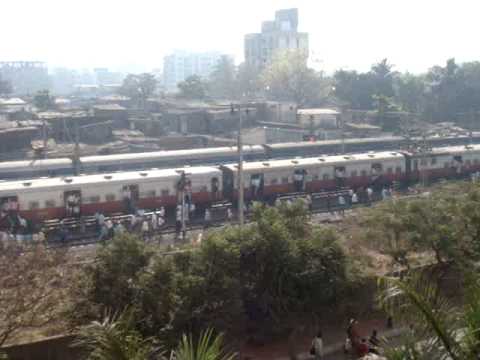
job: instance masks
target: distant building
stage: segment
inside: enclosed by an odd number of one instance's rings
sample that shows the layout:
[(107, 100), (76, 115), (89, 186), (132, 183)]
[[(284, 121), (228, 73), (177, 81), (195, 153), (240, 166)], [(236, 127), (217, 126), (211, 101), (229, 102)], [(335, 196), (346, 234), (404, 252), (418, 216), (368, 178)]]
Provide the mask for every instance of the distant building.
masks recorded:
[(223, 55), (217, 52), (197, 53), (192, 53), (181, 51), (177, 51), (172, 54), (167, 56), (164, 59), (163, 76), (163, 87), (169, 92), (173, 92), (178, 91), (177, 84), (183, 81), (190, 76), (195, 75), (199, 76), (205, 79), (209, 77), (214, 70), (220, 59)]
[(12, 85), (14, 94), (22, 95), (33, 94), (38, 91), (48, 89), (50, 88), (50, 84), (47, 65), (43, 62), (33, 61), (13, 61), (9, 62), (0, 62), (0, 77), (5, 80), (9, 81)]
[(97, 84), (102, 86), (107, 85), (118, 85), (122, 83), (125, 77), (124, 73), (110, 71), (108, 68), (95, 68), (94, 71), (96, 78), (96, 82)]
[(308, 54), (309, 48), (308, 33), (298, 32), (298, 9), (285, 9), (275, 12), (275, 21), (266, 21), (262, 23), (262, 29), (261, 33), (246, 34), (245, 39), (244, 48), (245, 62), (250, 65), (259, 68), (264, 67), (272, 58), (277, 51), (282, 50), (303, 50)]

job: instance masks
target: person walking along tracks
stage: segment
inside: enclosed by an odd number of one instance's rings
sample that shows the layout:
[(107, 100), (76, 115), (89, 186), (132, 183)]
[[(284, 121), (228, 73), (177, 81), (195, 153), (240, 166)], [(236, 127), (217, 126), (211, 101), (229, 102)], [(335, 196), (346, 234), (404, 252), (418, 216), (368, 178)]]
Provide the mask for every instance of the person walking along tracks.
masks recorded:
[(323, 345), (322, 332), (320, 331), (319, 330), (316, 336), (312, 341), (311, 350), (310, 349), (310, 354), (314, 356), (315, 360), (322, 360), (323, 358)]

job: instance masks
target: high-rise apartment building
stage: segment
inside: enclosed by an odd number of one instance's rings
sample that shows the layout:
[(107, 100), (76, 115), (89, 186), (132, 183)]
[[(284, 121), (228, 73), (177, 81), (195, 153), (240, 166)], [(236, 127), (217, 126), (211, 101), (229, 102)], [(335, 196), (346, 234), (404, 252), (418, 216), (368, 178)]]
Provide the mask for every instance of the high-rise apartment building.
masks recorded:
[(193, 53), (182, 51), (177, 51), (172, 54), (165, 57), (164, 59), (163, 76), (165, 89), (170, 92), (174, 92), (178, 90), (176, 86), (190, 76), (195, 75), (207, 79), (215, 69), (222, 55), (218, 52), (198, 53)]
[(245, 62), (250, 65), (260, 68), (264, 67), (272, 58), (277, 51), (282, 50), (300, 50), (305, 51), (308, 55), (309, 48), (308, 33), (298, 32), (298, 9), (285, 9), (276, 11), (275, 16), (275, 20), (263, 22), (261, 33), (246, 34), (245, 39), (245, 44), (244, 48), (245, 54)]

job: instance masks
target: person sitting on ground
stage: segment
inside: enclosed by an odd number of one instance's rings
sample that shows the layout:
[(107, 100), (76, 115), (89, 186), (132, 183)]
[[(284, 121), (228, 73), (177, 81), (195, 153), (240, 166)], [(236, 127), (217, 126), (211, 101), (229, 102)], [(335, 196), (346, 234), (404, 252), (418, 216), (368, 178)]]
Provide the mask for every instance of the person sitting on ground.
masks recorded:
[(369, 339), (369, 347), (370, 345), (369, 352), (371, 353), (378, 354), (378, 349), (380, 346), (380, 339), (378, 338), (378, 334), (377, 330), (373, 329), (372, 334)]
[(319, 330), (316, 336), (313, 340), (312, 342), (312, 346), (313, 354), (315, 358), (315, 360), (321, 360), (323, 357), (323, 345), (322, 332), (320, 331)]
[(360, 357), (366, 356), (369, 352), (369, 347), (367, 341), (367, 339), (363, 338), (362, 338), (361, 342), (358, 344), (357, 349), (357, 356)]

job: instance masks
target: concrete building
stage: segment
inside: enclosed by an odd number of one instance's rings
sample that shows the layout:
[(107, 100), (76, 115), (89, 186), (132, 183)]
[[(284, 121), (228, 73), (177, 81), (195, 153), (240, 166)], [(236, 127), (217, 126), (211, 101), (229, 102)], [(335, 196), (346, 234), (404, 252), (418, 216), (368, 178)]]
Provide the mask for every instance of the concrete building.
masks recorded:
[(0, 77), (5, 80), (9, 81), (12, 85), (14, 94), (24, 95), (33, 94), (38, 91), (48, 89), (50, 88), (50, 84), (48, 70), (46, 63), (35, 61), (14, 61), (10, 62), (0, 62)]
[(286, 50), (301, 50), (308, 54), (309, 48), (308, 33), (298, 32), (298, 9), (285, 9), (276, 11), (274, 21), (266, 21), (262, 23), (262, 28), (261, 33), (246, 34), (244, 44), (245, 62), (250, 65), (259, 68), (264, 67), (272, 58), (277, 51)]
[(163, 79), (163, 85), (167, 92), (174, 92), (178, 91), (177, 84), (183, 81), (190, 76), (195, 75), (207, 79), (214, 70), (220, 59), (223, 55), (217, 52), (197, 53), (191, 53), (183, 51), (177, 51), (172, 54), (167, 56), (164, 58)]

